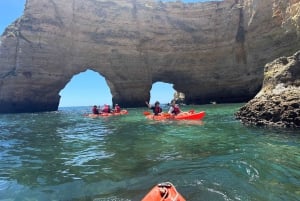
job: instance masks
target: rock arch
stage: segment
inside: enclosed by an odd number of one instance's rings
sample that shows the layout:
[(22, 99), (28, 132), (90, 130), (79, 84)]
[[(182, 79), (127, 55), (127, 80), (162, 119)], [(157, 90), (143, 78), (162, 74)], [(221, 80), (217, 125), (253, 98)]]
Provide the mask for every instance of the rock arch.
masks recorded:
[(60, 97), (59, 107), (78, 106), (87, 106), (108, 104), (111, 105), (112, 103), (112, 98), (111, 91), (103, 75), (88, 68), (88, 70), (78, 74), (74, 75), (72, 78), (59, 93)]
[[(144, 106), (144, 100), (149, 99), (149, 93), (152, 83), (161, 80), (170, 83), (174, 83), (174, 89), (185, 93), (187, 103), (208, 103), (213, 100), (219, 102), (232, 102), (248, 100), (254, 96), (261, 87), (263, 79), (263, 66), (268, 62), (279, 56), (294, 52), (299, 46), (299, 17), (295, 11), (299, 6), (299, 0), (292, 3), (282, 3), (272, 11), (273, 6), (281, 0), (264, 0), (260, 1), (246, 0), (225, 0), (221, 2), (214, 2), (186, 4), (180, 2), (164, 3), (151, 0), (113, 0), (109, 1), (103, 0), (27, 0), (23, 16), (5, 30), (1, 38), (0, 49), (0, 113), (50, 111), (57, 110), (59, 102), (59, 92), (73, 75), (86, 70), (83, 66), (90, 66), (94, 71), (99, 72), (105, 77), (110, 88), (113, 98), (113, 103), (122, 103), (126, 107), (135, 107)], [(280, 16), (276, 17), (279, 12)]]

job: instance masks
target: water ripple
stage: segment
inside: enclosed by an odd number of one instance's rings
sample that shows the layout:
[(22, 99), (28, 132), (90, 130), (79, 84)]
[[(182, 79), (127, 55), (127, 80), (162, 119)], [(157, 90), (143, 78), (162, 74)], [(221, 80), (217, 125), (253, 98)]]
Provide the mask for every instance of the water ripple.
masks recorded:
[(143, 109), (129, 109), (129, 115), (107, 118), (88, 118), (82, 115), (91, 108), (75, 108), (46, 113), (26, 114), (0, 115), (0, 200), (17, 200), (21, 198), (25, 200), (106, 200), (140, 200), (155, 184), (165, 181), (173, 182), (180, 193), (188, 200), (297, 200), (300, 195), (300, 173), (299, 169), (300, 159), (300, 138), (297, 132), (261, 128), (245, 127), (233, 118), (233, 114), (239, 106), (238, 104), (218, 105), (184, 106), (184, 109), (206, 110), (207, 115), (203, 121), (195, 123), (170, 121), (160, 122), (148, 120), (143, 116)]

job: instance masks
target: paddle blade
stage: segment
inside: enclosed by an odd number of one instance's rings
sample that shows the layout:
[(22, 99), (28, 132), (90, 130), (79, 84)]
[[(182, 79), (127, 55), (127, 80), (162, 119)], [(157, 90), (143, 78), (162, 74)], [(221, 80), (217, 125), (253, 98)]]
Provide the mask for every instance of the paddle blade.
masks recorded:
[(146, 116), (152, 114), (148, 111), (144, 111), (143, 114)]

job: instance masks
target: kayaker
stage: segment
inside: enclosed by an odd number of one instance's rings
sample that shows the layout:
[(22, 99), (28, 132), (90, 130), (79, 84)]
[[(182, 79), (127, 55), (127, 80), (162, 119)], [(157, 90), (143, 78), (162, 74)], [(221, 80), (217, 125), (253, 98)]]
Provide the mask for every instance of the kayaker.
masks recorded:
[(102, 109), (102, 112), (105, 113), (110, 113), (111, 111), (111, 109), (109, 105), (105, 104), (104, 105)]
[(168, 112), (170, 114), (177, 115), (182, 112), (179, 106), (177, 105), (175, 100), (172, 100), (171, 103), (171, 105)]
[(117, 104), (115, 104), (114, 111), (116, 113), (120, 113), (121, 111), (121, 109), (119, 105)]
[(154, 105), (155, 106), (151, 106), (147, 101), (145, 102), (149, 109), (153, 109), (152, 110), (154, 114), (155, 115), (159, 115), (162, 111), (162, 107), (161, 109), (160, 104), (157, 100)]
[(99, 114), (99, 111), (96, 105), (94, 105), (92, 109), (92, 113), (95, 114)]

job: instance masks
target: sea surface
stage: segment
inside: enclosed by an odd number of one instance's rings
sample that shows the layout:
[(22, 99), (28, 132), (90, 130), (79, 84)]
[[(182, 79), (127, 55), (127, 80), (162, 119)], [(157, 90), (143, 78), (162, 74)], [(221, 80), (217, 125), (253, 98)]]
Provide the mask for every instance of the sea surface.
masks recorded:
[(207, 111), (206, 117), (201, 121), (155, 121), (146, 119), (143, 115), (145, 108), (128, 109), (128, 115), (99, 118), (90, 118), (85, 115), (90, 112), (91, 107), (72, 107), (60, 108), (56, 112), (21, 114), (0, 114), (0, 201), (140, 201), (153, 186), (159, 183), (168, 181), (174, 184), (179, 193), (189, 201), (228, 201), (233, 200), (248, 201), (291, 201), (300, 200), (300, 130), (292, 130), (245, 126), (235, 119), (233, 114), (244, 104), (214, 104), (216, 105), (184, 106), (183, 110)]

